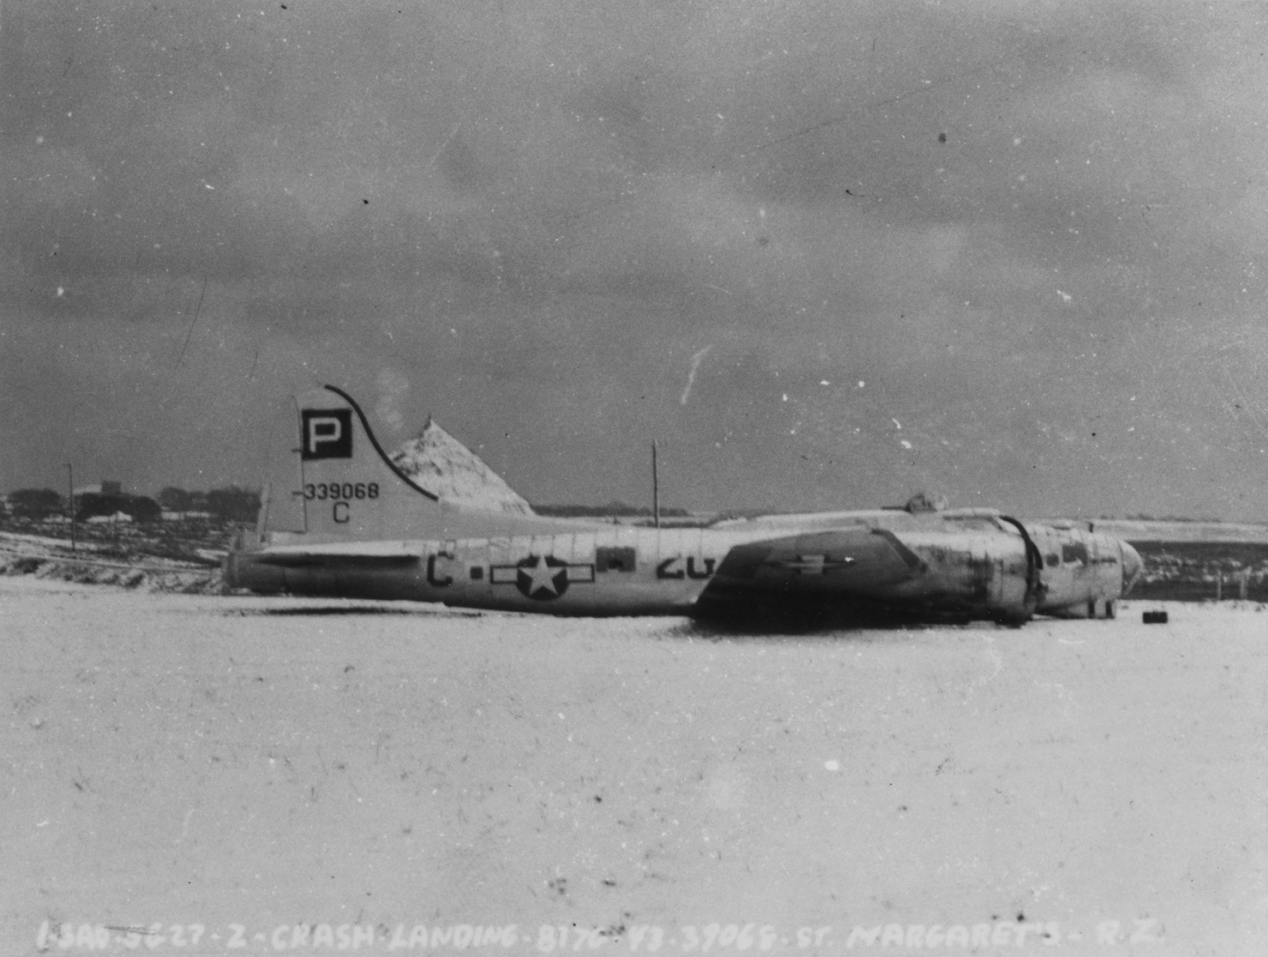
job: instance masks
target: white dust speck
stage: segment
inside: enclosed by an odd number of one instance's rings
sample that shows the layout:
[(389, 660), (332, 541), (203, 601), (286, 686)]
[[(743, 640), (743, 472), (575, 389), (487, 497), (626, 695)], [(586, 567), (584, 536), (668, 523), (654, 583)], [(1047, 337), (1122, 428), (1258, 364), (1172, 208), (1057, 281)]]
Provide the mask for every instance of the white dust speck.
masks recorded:
[(689, 370), (687, 383), (680, 398), (680, 405), (686, 405), (696, 377), (697, 372), (701, 363), (713, 347), (711, 343), (693, 354)]
[(901, 440), (901, 444), (903, 448), (909, 450), (913, 448), (912, 443), (906, 440)]
[(827, 760), (824, 765), (825, 769), (831, 772), (838, 772), (840, 768), (840, 763), (836, 760)]
[(864, 388), (865, 384), (864, 380), (859, 380), (858, 385), (859, 388)]
[(180, 836), (176, 839), (176, 844), (180, 844), (187, 835), (188, 834), (189, 824), (190, 820), (195, 809), (192, 808), (187, 811)]

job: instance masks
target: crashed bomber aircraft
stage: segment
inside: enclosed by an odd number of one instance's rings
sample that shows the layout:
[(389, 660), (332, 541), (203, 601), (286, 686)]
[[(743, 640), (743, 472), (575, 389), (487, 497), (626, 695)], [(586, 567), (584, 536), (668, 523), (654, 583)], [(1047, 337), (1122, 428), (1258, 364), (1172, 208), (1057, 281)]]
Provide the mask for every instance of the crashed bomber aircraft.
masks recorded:
[(233, 550), (226, 559), (226, 582), (257, 592), (439, 602), (453, 606), (578, 615), (686, 614), (705, 617), (813, 609), (861, 619), (990, 620), (1019, 625), (1037, 613), (1062, 617), (1114, 617), (1114, 602), (1129, 590), (1143, 567), (1138, 553), (1124, 541), (1070, 526), (1026, 524), (993, 510), (975, 509), (917, 513), (894, 509), (778, 516), (718, 523), (704, 528), (648, 528), (497, 512), (453, 504), (410, 480), (384, 453), (357, 402), (335, 386), (296, 396), (299, 448), (288, 449), (287, 475), (266, 489), (254, 542)]

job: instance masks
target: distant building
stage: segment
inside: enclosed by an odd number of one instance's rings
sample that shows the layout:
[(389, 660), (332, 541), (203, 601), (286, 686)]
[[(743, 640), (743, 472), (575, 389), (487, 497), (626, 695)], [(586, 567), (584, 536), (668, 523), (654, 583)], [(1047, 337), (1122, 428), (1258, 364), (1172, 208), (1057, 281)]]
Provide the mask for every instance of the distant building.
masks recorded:
[(120, 516), (127, 516), (126, 520), (144, 523), (161, 520), (161, 508), (156, 501), (148, 497), (119, 492), (120, 482), (105, 483), (101, 486), (108, 488), (113, 487), (114, 492), (99, 492), (87, 491), (76, 494), (76, 521), (121, 521)]
[(126, 523), (130, 523), (134, 520), (129, 513), (121, 511), (108, 515), (94, 515), (83, 520), (89, 524)]
[(214, 517), (211, 512), (204, 510), (187, 510), (183, 511), (169, 510), (163, 510), (161, 516), (164, 521), (184, 521), (195, 520), (204, 521), (209, 520)]
[(114, 480), (104, 480), (99, 483), (81, 486), (74, 489), (73, 494), (77, 497), (81, 495), (91, 494), (111, 496), (118, 496), (122, 494), (122, 485), (120, 481)]

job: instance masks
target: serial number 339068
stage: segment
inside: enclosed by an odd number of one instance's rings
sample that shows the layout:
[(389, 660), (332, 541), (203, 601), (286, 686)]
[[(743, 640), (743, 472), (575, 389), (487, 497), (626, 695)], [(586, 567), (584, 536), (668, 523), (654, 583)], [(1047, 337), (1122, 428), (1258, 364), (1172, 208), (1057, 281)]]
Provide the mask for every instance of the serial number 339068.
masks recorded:
[(304, 486), (304, 498), (310, 500), (334, 500), (375, 499), (379, 497), (379, 485), (375, 482), (366, 483), (362, 482), (347, 482), (343, 483), (309, 483)]

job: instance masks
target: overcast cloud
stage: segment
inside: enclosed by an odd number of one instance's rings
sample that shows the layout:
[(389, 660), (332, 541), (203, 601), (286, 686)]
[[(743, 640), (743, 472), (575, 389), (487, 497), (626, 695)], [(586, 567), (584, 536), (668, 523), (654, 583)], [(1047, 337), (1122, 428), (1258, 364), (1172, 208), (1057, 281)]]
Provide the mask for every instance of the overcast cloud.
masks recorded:
[(664, 502), (694, 508), (844, 508), (899, 502), (920, 488), (1028, 514), (1183, 514), (1268, 519), (1268, 335), (1264, 275), (1268, 236), (1268, 18), (1258, 4), (925, 2), (513, 2), (10, 3), (0, 11), (0, 488), (63, 483), (65, 461), (88, 479), (119, 478), (139, 491), (257, 482), (264, 468), (271, 408), (291, 391), (330, 381), (357, 395), (391, 445), (420, 429), (430, 412), (532, 501), (650, 502), (648, 441), (660, 440)]

